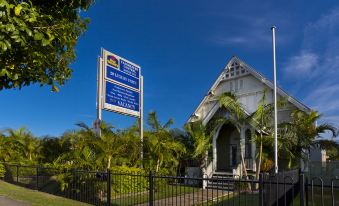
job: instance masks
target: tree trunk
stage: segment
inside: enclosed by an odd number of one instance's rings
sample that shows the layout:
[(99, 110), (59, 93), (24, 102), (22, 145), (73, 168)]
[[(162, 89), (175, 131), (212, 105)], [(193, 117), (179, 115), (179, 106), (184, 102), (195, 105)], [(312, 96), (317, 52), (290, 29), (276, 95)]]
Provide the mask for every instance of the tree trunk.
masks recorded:
[(262, 144), (263, 138), (262, 133), (260, 133), (260, 141), (259, 154), (257, 164), (256, 179), (258, 180), (259, 178), (261, 166), (262, 158), (263, 142)]
[(160, 171), (159, 170), (160, 164), (160, 159), (157, 160), (156, 172)]
[(241, 138), (241, 130), (239, 130), (240, 138), (240, 152), (241, 162), (243, 170), (243, 173), (246, 179), (247, 179), (248, 174), (247, 173), (247, 169), (245, 163), (243, 154), (244, 152), (244, 143), (245, 139), (244, 142)]
[[(247, 181), (248, 177), (247, 170), (245, 163), (244, 158), (243, 152), (244, 154), (244, 145), (242, 140), (241, 139), (240, 137), (240, 152), (241, 162), (243, 171), (243, 175)], [(252, 184), (248, 183), (248, 189), (251, 190), (251, 185)], [(242, 134), (239, 131), (240, 135)]]
[(247, 170), (244, 159), (243, 153), (242, 150), (240, 155), (241, 157), (241, 162), (243, 170), (243, 173), (246, 179), (247, 179), (248, 176), (247, 171)]
[(107, 169), (110, 169), (111, 165), (111, 162), (112, 156), (108, 156), (108, 160)]

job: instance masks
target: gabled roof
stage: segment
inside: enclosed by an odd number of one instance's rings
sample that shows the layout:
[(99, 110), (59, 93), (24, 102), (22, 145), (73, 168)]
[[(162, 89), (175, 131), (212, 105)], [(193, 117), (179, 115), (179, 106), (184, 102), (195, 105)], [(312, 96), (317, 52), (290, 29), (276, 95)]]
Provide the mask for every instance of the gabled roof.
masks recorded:
[[(232, 64), (238, 64), (242, 66), (242, 67), (246, 69), (246, 72), (251, 74), (260, 81), (271, 89), (273, 90), (274, 88), (274, 84), (260, 73), (258, 72), (239, 58), (235, 56), (234, 55), (226, 65), (221, 73), (201, 102), (194, 112), (190, 117), (188, 121), (188, 122), (193, 120), (192, 119), (201, 107), (208, 101), (209, 101), (209, 95), (215, 90), (218, 85), (224, 81), (225, 81), (225, 75), (229, 74), (229, 69)], [(288, 101), (299, 109), (307, 112), (311, 111), (311, 109), (299, 101), (295, 98), (291, 96), (286, 92), (279, 87), (277, 85), (277, 94), (287, 99)]]

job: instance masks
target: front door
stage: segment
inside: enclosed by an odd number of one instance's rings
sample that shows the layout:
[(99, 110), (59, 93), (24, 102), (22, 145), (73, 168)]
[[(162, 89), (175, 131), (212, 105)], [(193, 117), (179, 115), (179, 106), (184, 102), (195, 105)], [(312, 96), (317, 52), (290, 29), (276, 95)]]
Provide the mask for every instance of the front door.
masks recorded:
[(235, 145), (231, 145), (231, 150), (230, 148), (231, 152), (231, 161), (230, 163), (232, 167), (236, 166), (237, 164), (237, 146)]
[(229, 169), (230, 155), (229, 144), (228, 137), (226, 136), (220, 136), (217, 140), (217, 170), (220, 171), (226, 171)]

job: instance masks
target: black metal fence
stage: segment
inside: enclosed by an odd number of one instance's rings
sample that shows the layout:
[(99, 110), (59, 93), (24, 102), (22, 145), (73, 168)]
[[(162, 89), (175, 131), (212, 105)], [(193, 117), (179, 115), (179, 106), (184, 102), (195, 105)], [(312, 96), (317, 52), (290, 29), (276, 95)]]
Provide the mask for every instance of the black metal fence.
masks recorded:
[(297, 170), (286, 172), (282, 172), (277, 175), (272, 176), (267, 174), (261, 174), (259, 180), (243, 179), (228, 176), (207, 178), (195, 177), (165, 176), (152, 173), (145, 174), (138, 173), (128, 174), (109, 171), (98, 172), (79, 170), (62, 170), (51, 168), (14, 165), (5, 164), (6, 170), (5, 181), (29, 188), (80, 201), (95, 205), (115, 206), (130, 205), (144, 205), (155, 206), (169, 205), (173, 206), (208, 205), (252, 206), (291, 205), (311, 206), (318, 205), (339, 205), (339, 179), (333, 179), (330, 185), (325, 185), (320, 178), (315, 178), (309, 179), (302, 173)]

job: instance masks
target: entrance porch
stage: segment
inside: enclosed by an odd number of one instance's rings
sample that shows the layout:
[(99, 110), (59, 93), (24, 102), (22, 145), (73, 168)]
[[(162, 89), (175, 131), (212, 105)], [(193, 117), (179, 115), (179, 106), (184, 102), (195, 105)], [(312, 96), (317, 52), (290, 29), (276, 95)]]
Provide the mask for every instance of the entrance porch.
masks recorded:
[(240, 134), (234, 125), (230, 124), (226, 124), (221, 126), (213, 137), (212, 160), (206, 169), (206, 175), (211, 178), (215, 174), (226, 174), (234, 176), (242, 176), (241, 155), (242, 150), (247, 172), (253, 172), (256, 170), (255, 155), (256, 149), (255, 144), (251, 139), (254, 131), (250, 126), (242, 128)]

